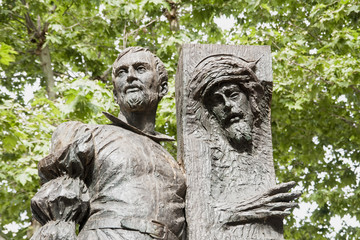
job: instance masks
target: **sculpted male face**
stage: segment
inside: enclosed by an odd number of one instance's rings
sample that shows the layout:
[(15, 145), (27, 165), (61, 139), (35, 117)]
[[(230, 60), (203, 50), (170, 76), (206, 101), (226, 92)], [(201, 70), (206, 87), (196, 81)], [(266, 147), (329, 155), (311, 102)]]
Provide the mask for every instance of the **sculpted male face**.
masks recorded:
[(248, 148), (252, 138), (252, 134), (253, 116), (247, 94), (242, 91), (238, 84), (230, 82), (223, 82), (215, 86), (206, 94), (204, 101), (205, 105), (208, 110), (216, 119), (223, 130), (225, 135), (231, 143), (239, 148)]
[(156, 71), (155, 60), (151, 53), (143, 51), (137, 52), (130, 52), (121, 57), (115, 65), (114, 93), (116, 100), (120, 107), (120, 109), (130, 112), (144, 111), (148, 108), (156, 107), (160, 99), (159, 94), (159, 90), (160, 84), (157, 71)]

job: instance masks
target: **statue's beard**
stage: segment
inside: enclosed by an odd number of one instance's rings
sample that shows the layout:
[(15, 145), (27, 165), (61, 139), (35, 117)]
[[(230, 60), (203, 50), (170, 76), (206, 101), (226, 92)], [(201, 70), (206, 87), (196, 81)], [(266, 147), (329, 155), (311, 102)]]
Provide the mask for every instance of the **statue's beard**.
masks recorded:
[(157, 94), (150, 92), (145, 93), (144, 91), (140, 90), (139, 91), (135, 91), (127, 93), (124, 94), (121, 98), (119, 103), (120, 107), (122, 107), (131, 112), (136, 111), (143, 111), (149, 108), (149, 107), (156, 106), (158, 99), (158, 98)]
[(224, 133), (230, 144), (240, 151), (251, 151), (252, 141), (252, 122), (244, 119), (242, 119), (237, 122), (233, 123), (229, 125), (224, 128)]

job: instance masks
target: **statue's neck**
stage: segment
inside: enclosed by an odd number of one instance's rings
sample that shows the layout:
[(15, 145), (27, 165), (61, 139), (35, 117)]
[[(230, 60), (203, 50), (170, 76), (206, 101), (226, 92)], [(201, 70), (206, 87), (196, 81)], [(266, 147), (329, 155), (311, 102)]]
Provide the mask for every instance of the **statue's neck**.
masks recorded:
[(146, 133), (154, 134), (155, 122), (156, 112), (156, 108), (155, 110), (142, 112), (131, 112), (121, 111), (119, 114), (119, 118), (124, 121), (133, 126)]

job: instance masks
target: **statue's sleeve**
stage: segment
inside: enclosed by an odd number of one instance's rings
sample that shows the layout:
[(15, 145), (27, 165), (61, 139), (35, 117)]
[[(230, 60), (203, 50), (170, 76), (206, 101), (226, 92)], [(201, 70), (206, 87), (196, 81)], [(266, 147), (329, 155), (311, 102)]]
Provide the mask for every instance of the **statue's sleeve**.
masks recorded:
[(47, 182), (60, 176), (66, 175), (73, 178), (85, 179), (89, 168), (86, 167), (92, 162), (94, 154), (94, 148), (92, 134), (92, 130), (89, 125), (78, 122), (68, 122), (60, 125), (53, 134), (51, 144), (50, 154), (39, 162), (38, 167), (40, 179), (42, 184)]
[(88, 125), (77, 122), (68, 122), (60, 125), (53, 134), (50, 154), (40, 161), (38, 165), (39, 174), (42, 185), (40, 189), (36, 194), (31, 201), (31, 207), (34, 218), (44, 226), (34, 235), (32, 239), (75, 239), (75, 224), (82, 222), (88, 213), (89, 203), (89, 195), (87, 187), (83, 180), (86, 178), (89, 167), (94, 157), (94, 147), (92, 133), (91, 129)]

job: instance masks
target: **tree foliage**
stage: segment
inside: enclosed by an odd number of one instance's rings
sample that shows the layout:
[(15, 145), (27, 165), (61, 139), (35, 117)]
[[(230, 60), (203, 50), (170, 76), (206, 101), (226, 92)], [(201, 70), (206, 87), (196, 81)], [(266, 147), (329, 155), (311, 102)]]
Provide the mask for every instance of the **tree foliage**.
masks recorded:
[[(360, 221), (359, 181), (360, 145), (359, 133), (360, 57), (359, 23), (360, 5), (356, 0), (313, 0), (309, 1), (251, 0), (242, 1), (228, 0), (101, 0), (92, 1), (78, 0), (48, 0), (22, 1), (1, 0), (0, 5), (0, 73), (1, 88), (0, 95), (0, 216), (0, 235), (13, 239), (22, 239), (27, 235), (30, 218), (29, 201), (39, 186), (36, 167), (37, 162), (48, 153), (49, 141), (52, 132), (59, 123), (70, 120), (77, 120), (90, 123), (105, 123), (106, 119), (101, 115), (101, 111), (118, 112), (113, 102), (111, 90), (111, 65), (119, 51), (128, 46), (143, 46), (148, 48), (164, 61), (170, 76), (170, 92), (161, 103), (157, 119), (158, 130), (176, 136), (174, 75), (175, 75), (180, 44), (189, 42), (196, 43), (246, 44), (271, 45), (273, 54), (274, 88), (272, 107), (272, 122), (274, 153), (277, 174), (279, 181), (297, 180), (304, 193), (300, 201), (312, 203), (316, 208), (304, 219), (288, 218), (285, 231), (287, 239), (359, 239), (360, 229), (345, 223), (340, 231), (335, 233), (329, 222), (333, 217), (349, 215)], [(30, 102), (24, 102), (24, 88), (40, 81), (40, 88)], [(225, 29), (217, 24), (219, 17), (233, 20), (231, 28)], [(20, 224), (20, 230), (14, 233), (3, 228), (11, 223)], [(176, 156), (176, 146), (172, 144), (166, 146), (172, 154)]]

